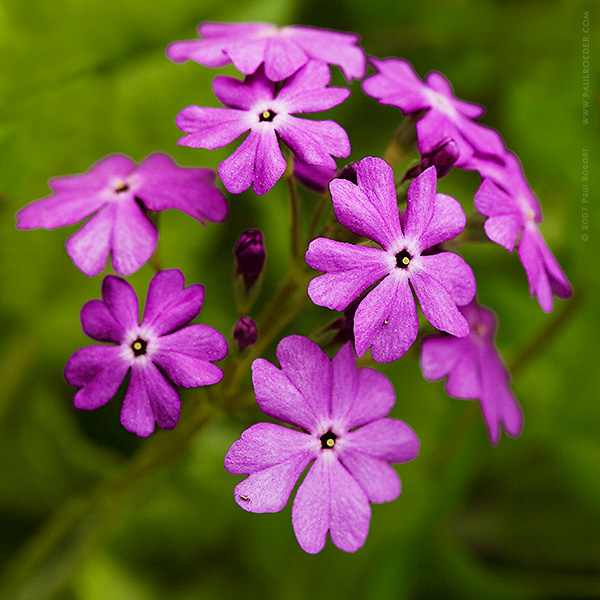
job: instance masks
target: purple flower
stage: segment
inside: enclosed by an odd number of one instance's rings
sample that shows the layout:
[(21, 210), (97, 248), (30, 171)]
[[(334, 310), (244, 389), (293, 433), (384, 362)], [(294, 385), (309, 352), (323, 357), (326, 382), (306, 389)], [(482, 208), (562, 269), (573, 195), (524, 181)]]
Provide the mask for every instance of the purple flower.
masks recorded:
[(67, 252), (77, 267), (89, 276), (95, 276), (105, 268), (111, 252), (114, 271), (127, 276), (136, 271), (147, 262), (155, 251), (159, 233), (145, 213), (146, 209), (156, 211), (178, 208), (204, 224), (206, 220), (219, 222), (224, 220), (228, 213), (227, 201), (221, 191), (214, 184), (217, 175), (211, 169), (178, 167), (168, 155), (157, 153), (148, 156), (138, 167), (130, 157), (120, 154), (110, 155), (94, 164), (87, 173), (51, 179), (49, 183), (55, 194), (30, 203), (17, 213), (17, 228), (22, 229), (51, 229), (74, 224), (86, 218), (91, 217), (66, 243)]
[(569, 298), (572, 294), (572, 289), (558, 262), (546, 244), (537, 226), (542, 219), (541, 208), (522, 171), (520, 163), (514, 154), (506, 153), (504, 167), (496, 167), (488, 166), (488, 177), (484, 179), (474, 198), (475, 208), (482, 214), (488, 217), (484, 225), (486, 233), (490, 239), (512, 252), (519, 236), (518, 254), (527, 275), (531, 296), (537, 296), (541, 309), (549, 313), (553, 307), (553, 293), (560, 298)]
[(240, 351), (242, 351), (256, 343), (258, 336), (258, 330), (255, 321), (249, 317), (240, 317), (234, 326), (232, 334), (238, 345)]
[(366, 62), (363, 50), (357, 46), (360, 39), (358, 35), (308, 27), (290, 26), (280, 28), (272, 24), (256, 22), (252, 23), (219, 23), (208, 22), (198, 25), (198, 32), (202, 39), (176, 42), (169, 45), (166, 52), (168, 57), (175, 62), (183, 62), (189, 59), (209, 67), (220, 67), (232, 62), (238, 71), (246, 75), (253, 75), (263, 64), (266, 77), (270, 80), (276, 82), (290, 77), (312, 59), (339, 66), (348, 81), (363, 78), (366, 68)]
[(425, 155), (430, 154), (445, 141), (453, 139), (458, 151), (456, 166), (461, 166), (476, 152), (486, 155), (502, 155), (505, 150), (501, 136), (494, 130), (473, 122), (485, 112), (482, 106), (460, 100), (454, 96), (452, 86), (442, 74), (434, 71), (428, 74), (424, 84), (407, 61), (395, 58), (380, 60), (371, 57), (370, 62), (379, 71), (363, 81), (362, 86), (365, 93), (377, 99), (383, 104), (396, 106), (406, 114), (427, 111), (416, 123), (420, 154)]
[(293, 167), (293, 172), (294, 176), (298, 182), (309, 190), (322, 194), (326, 192), (328, 188), (328, 184), (333, 178), (337, 176), (337, 168), (306, 164), (294, 156)]
[(430, 381), (438, 380), (447, 377), (445, 385), (446, 392), (454, 398), (469, 399), (479, 399), (490, 442), (495, 446), (499, 442), (501, 426), (512, 437), (520, 436), (523, 426), (523, 418), (521, 409), (510, 389), (510, 377), (494, 344), (497, 322), (492, 311), (474, 302), (459, 309), (470, 323), (470, 333), (466, 337), (458, 338), (443, 334), (426, 337), (422, 342), (421, 367), (425, 378)]
[(78, 409), (93, 410), (107, 403), (116, 393), (128, 373), (130, 377), (121, 412), (121, 422), (126, 429), (140, 436), (148, 436), (153, 432), (156, 422), (162, 429), (172, 429), (178, 421), (180, 412), (180, 397), (174, 385), (188, 388), (217, 383), (222, 377), (222, 370), (210, 362), (223, 359), (228, 351), (225, 338), (212, 327), (200, 324), (186, 325), (200, 313), (204, 295), (204, 286), (196, 284), (185, 287), (184, 276), (178, 269), (158, 272), (152, 279), (149, 286), (143, 320), (139, 323), (137, 296), (130, 284), (123, 279), (112, 275), (106, 276), (102, 283), (102, 300), (91, 300), (84, 305), (81, 311), (82, 330), (94, 340), (113, 343), (109, 346), (90, 346), (79, 349), (70, 358), (65, 368), (65, 376), (68, 384), (82, 388), (75, 393), (74, 404)]
[(408, 192), (406, 215), (401, 226), (392, 169), (383, 159), (368, 157), (360, 161), (357, 168), (357, 185), (343, 179), (335, 179), (330, 186), (335, 213), (340, 223), (353, 232), (377, 243), (381, 248), (345, 243), (323, 238), (312, 241), (306, 254), (306, 261), (311, 267), (326, 272), (309, 282), (308, 293), (314, 303), (340, 311), (370, 287), (378, 283), (361, 301), (354, 316), (354, 332), (357, 355), (362, 356), (370, 346), (374, 361), (391, 362), (403, 355), (416, 339), (418, 331), (418, 316), (412, 289), (416, 294), (422, 311), (429, 322), (437, 328), (459, 337), (468, 335), (469, 325), (457, 307), (469, 303), (475, 295), (475, 281), (471, 269), (459, 255), (447, 252), (424, 254), (427, 250), (458, 235), (464, 228), (466, 219), (460, 204), (453, 198), (436, 192), (436, 175), (434, 166), (427, 169), (412, 182)]
[(308, 553), (318, 553), (324, 548), (328, 530), (334, 544), (343, 551), (354, 552), (364, 544), (368, 533), (371, 512), (369, 502), (388, 502), (397, 498), (401, 490), (399, 476), (390, 464), (410, 461), (418, 455), (419, 441), (412, 429), (402, 421), (385, 417), (395, 403), (394, 389), (386, 377), (371, 368), (356, 369), (356, 360), (351, 344), (345, 345), (332, 360), (314, 343), (306, 338), (294, 335), (284, 339), (278, 344), (277, 355), (282, 370), (263, 359), (256, 359), (252, 365), (253, 381), (257, 401), (263, 413), (302, 429), (297, 430), (270, 423), (258, 423), (246, 430), (225, 456), (225, 466), (229, 473), (250, 475), (235, 487), (235, 500), (246, 511), (259, 513), (280, 511), (286, 504), (297, 481), (310, 462), (314, 461), (298, 490), (292, 506), (292, 524), (299, 544)]
[(212, 87), (220, 101), (229, 108), (189, 106), (181, 111), (176, 119), (177, 127), (189, 134), (177, 141), (181, 145), (209, 149), (222, 148), (249, 130), (249, 134), (233, 154), (219, 165), (219, 174), (228, 192), (239, 193), (249, 188), (254, 182), (254, 191), (260, 195), (266, 193), (285, 172), (286, 163), (279, 146), (278, 138), (282, 139), (298, 158), (306, 163), (336, 169), (336, 163), (332, 156), (345, 157), (350, 154), (350, 144), (345, 129), (331, 120), (319, 121), (294, 117), (291, 113), (310, 113), (328, 109), (343, 102), (350, 93), (348, 89), (327, 87), (330, 81), (329, 69), (323, 64), (312, 61), (301, 69), (277, 91), (275, 84), (266, 78), (261, 68), (244, 81), (225, 76), (216, 76)]
[(243, 276), (245, 286), (248, 291), (253, 286), (262, 272), (266, 261), (266, 251), (264, 241), (264, 237), (262, 231), (257, 229), (251, 229), (243, 232), (238, 239), (236, 243), (233, 251), (236, 263), (236, 274)]

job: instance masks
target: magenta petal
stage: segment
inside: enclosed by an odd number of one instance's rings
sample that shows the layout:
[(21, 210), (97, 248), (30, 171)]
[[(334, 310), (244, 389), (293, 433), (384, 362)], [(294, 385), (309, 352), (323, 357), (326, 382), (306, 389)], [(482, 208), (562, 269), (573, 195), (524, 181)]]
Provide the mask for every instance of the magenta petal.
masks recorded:
[(89, 346), (77, 350), (69, 359), (65, 367), (65, 378), (69, 384), (82, 388), (75, 394), (74, 403), (76, 408), (87, 410), (93, 410), (105, 404), (115, 395), (129, 368), (129, 364), (122, 359), (120, 346)]
[(217, 383), (222, 379), (223, 374), (220, 368), (210, 362), (223, 359), (227, 352), (227, 343), (224, 337), (215, 329), (206, 325), (197, 324), (186, 327), (168, 335), (161, 336), (156, 342), (157, 349), (152, 353), (152, 359), (176, 385), (188, 388)]
[[(435, 167), (430, 167), (423, 172), (410, 184), (407, 197), (407, 205), (404, 230), (407, 240), (415, 241), (419, 239), (421, 235), (425, 233), (434, 213), (434, 205), (436, 198), (437, 175)], [(413, 250), (418, 251), (424, 249), (422, 246)]]
[(435, 271), (433, 275), (424, 268), (411, 274), (411, 282), (416, 294), (422, 311), (426, 319), (435, 327), (458, 337), (465, 337), (469, 332), (469, 326), (466, 320), (457, 308), (456, 302), (448, 289), (436, 278), (440, 275)]
[(447, 376), (445, 387), (446, 392), (450, 397), (466, 399), (479, 399), (481, 395), (480, 366), (478, 359), (473, 347), (473, 341), (470, 336), (460, 338), (444, 335), (436, 335), (425, 338), (422, 343), (421, 360), (421, 367), (424, 377), (429, 381), (439, 380)]
[(330, 415), (330, 403), (332, 384), (332, 373), (331, 362), (327, 354), (316, 344), (307, 338), (297, 335), (291, 335), (280, 341), (277, 347), (277, 357), (284, 373), (310, 406), (313, 413), (319, 420), (326, 421)]
[(347, 157), (350, 153), (350, 143), (346, 131), (338, 124), (330, 120), (319, 121), (299, 118), (290, 115), (280, 114), (277, 124), (277, 132), (282, 139), (303, 162), (332, 168), (336, 168), (336, 164), (332, 156), (341, 157)]
[(67, 240), (66, 245), (67, 252), (77, 267), (85, 274), (91, 277), (100, 273), (106, 266), (111, 248), (110, 246), (116, 205), (109, 205), (92, 217), (87, 223)]
[(472, 301), (476, 292), (476, 283), (472, 270), (462, 257), (457, 254), (449, 252), (442, 252), (437, 254), (421, 256), (418, 260), (421, 267), (420, 272), (425, 272), (443, 286), (450, 294), (454, 302), (459, 306), (466, 305)]
[(308, 61), (308, 57), (302, 48), (292, 39), (287, 39), (282, 36), (275, 36), (270, 39), (266, 47), (264, 62), (265, 64), (265, 74), (268, 79), (272, 81), (280, 81), (291, 76), (303, 66)]
[(523, 427), (523, 416), (520, 406), (509, 387), (509, 376), (495, 348), (491, 345), (481, 351), (481, 395), (480, 399), (482, 414), (487, 428), (490, 441), (493, 445), (497, 445), (499, 441), (501, 424), (511, 437), (519, 437)]
[(157, 273), (150, 281), (142, 325), (150, 327), (156, 335), (163, 335), (181, 327), (196, 317), (200, 312), (204, 297), (204, 286), (197, 284), (193, 284), (185, 288), (185, 281), (183, 273), (177, 269), (169, 269)]
[(307, 431), (314, 431), (318, 427), (319, 421), (308, 403), (284, 373), (268, 361), (259, 358), (252, 362), (252, 378), (257, 402), (262, 411), (266, 414), (280, 420), (300, 427)]
[(378, 362), (392, 362), (404, 354), (416, 339), (418, 331), (418, 317), (415, 302), (406, 277), (399, 269), (389, 275), (372, 290), (367, 295), (357, 308), (354, 319), (354, 330), (357, 355), (362, 356), (370, 346), (373, 359)]
[(131, 378), (121, 411), (121, 423), (128, 430), (139, 436), (146, 437), (154, 431), (155, 422), (163, 429), (171, 429), (175, 427), (179, 418), (180, 410), (180, 399), (176, 390), (171, 386), (153, 363), (149, 361), (145, 365), (132, 367)]
[(194, 40), (177, 41), (167, 45), (166, 54), (169, 59), (177, 63), (181, 63), (186, 61), (191, 60), (208, 67), (220, 67), (229, 63), (230, 59), (224, 53), (222, 49), (223, 43), (221, 39), (214, 40), (206, 39)]
[(358, 35), (341, 32), (324, 30), (308, 27), (291, 26), (284, 28), (284, 32), (297, 42), (311, 58), (317, 59), (340, 67), (347, 81), (364, 77), (366, 66), (366, 60), (363, 50), (357, 46), (360, 40)]
[(453, 239), (462, 232), (466, 224), (466, 216), (459, 202), (453, 198), (444, 194), (439, 193), (434, 196), (433, 213), (425, 228), (420, 235), (415, 249), (422, 251), (445, 241)]
[[(358, 372), (356, 366), (356, 356), (350, 341), (341, 348), (331, 362), (332, 370), (331, 415), (332, 415), (334, 428), (345, 429), (347, 425), (347, 420), (346, 416), (353, 404), (356, 397), (358, 384)], [(368, 404), (362, 401), (358, 404)]]
[(105, 342), (122, 343), (125, 331), (123, 326), (114, 316), (103, 301), (95, 299), (87, 302), (81, 309), (80, 318), (84, 333), (95, 340)]
[(344, 442), (344, 455), (357, 451), (393, 463), (404, 463), (413, 460), (419, 454), (419, 441), (414, 431), (404, 422), (396, 419), (382, 418), (367, 424), (349, 433)]
[(232, 474), (251, 474), (298, 457), (298, 455), (307, 456), (306, 464), (320, 451), (320, 443), (315, 437), (306, 433), (271, 423), (259, 423), (252, 426), (243, 432), (241, 438), (232, 445), (225, 458), (225, 469)]
[(158, 240), (158, 232), (149, 219), (145, 216), (140, 207), (135, 201), (120, 202), (115, 206), (112, 236), (112, 264), (118, 274), (129, 275), (135, 272), (149, 260), (156, 248)]
[(225, 51), (230, 58), (237, 70), (246, 75), (250, 75), (254, 74), (263, 62), (267, 46), (270, 39), (266, 36), (253, 39), (242, 39), (238, 42), (227, 44)]
[(227, 190), (232, 193), (240, 193), (248, 189), (253, 182), (253, 189), (258, 195), (262, 195), (271, 189), (284, 173), (287, 165), (279, 146), (274, 128), (261, 128), (252, 131), (244, 141), (231, 156), (219, 165), (219, 174)]
[(258, 74), (257, 76), (243, 81), (232, 77), (224, 76), (217, 76), (213, 82), (213, 89), (218, 99), (226, 106), (247, 111), (251, 110), (260, 99), (268, 102), (273, 100), (275, 92), (274, 84)]
[(331, 182), (330, 187), (335, 211), (339, 221), (347, 228), (361, 236), (370, 238), (387, 250), (394, 250), (403, 239), (398, 212), (398, 208), (392, 169), (384, 160), (376, 158), (368, 157), (358, 163), (357, 172), (358, 186), (344, 179), (336, 179)]
[(419, 145), (418, 143), (420, 154), (429, 154), (435, 150), (444, 140), (451, 139), (455, 142), (458, 152), (458, 157), (456, 161), (456, 166), (461, 165), (470, 159), (474, 153), (473, 147), (464, 138), (461, 131), (458, 130), (454, 121), (445, 113), (438, 110), (429, 109), (423, 117), (418, 120), (416, 126)]
[(299, 545), (308, 553), (315, 554), (323, 550), (328, 529), (333, 542), (339, 548), (348, 552), (354, 552), (364, 545), (368, 532), (371, 512), (367, 496), (358, 483), (332, 454), (321, 454), (314, 463), (300, 487), (294, 500), (292, 511), (292, 523)]
[(225, 219), (228, 213), (227, 201), (221, 191), (215, 186), (216, 174), (212, 169), (200, 168), (178, 167), (168, 155), (156, 153), (151, 155), (142, 162), (136, 172), (137, 176), (143, 182), (136, 194), (148, 209), (155, 211), (160, 211), (168, 209), (180, 209), (204, 224), (205, 219), (212, 221), (219, 222)]
[(395, 265), (395, 259), (380, 249), (354, 245), (323, 238), (319, 238), (311, 242), (305, 256), (307, 264), (316, 270), (327, 271), (324, 275), (318, 276), (309, 283), (308, 290), (308, 295), (315, 304), (335, 310), (343, 310), (353, 300), (369, 287), (388, 274)]
[(345, 468), (349, 471), (353, 478), (358, 482), (365, 492), (370, 502), (380, 503), (392, 501), (398, 497), (401, 491), (401, 484), (400, 479), (395, 469), (387, 461), (359, 452), (354, 451), (344, 454), (340, 459)]
[(77, 223), (95, 212), (107, 201), (101, 194), (96, 194), (84, 189), (72, 191), (59, 192), (47, 197), (30, 203), (17, 212), (17, 229), (32, 229), (37, 228), (52, 229)]
[(185, 108), (177, 115), (175, 122), (178, 128), (184, 132), (190, 134), (178, 140), (178, 144), (195, 148), (216, 149), (227, 145), (251, 128), (253, 121), (251, 116), (247, 111), (230, 108), (210, 107), (201, 107), (193, 105)]
[(125, 280), (119, 277), (112, 275), (108, 275), (103, 279), (101, 288), (102, 292), (102, 298), (104, 303), (114, 318), (121, 326), (123, 331), (137, 327), (139, 320), (139, 309), (137, 296), (131, 285)]
[(395, 392), (393, 386), (386, 376), (372, 368), (366, 367), (358, 369), (358, 385), (356, 393), (356, 399), (347, 414), (347, 421), (350, 429), (363, 425), (375, 420), (385, 417), (391, 410), (395, 402)]
[(295, 455), (290, 459), (253, 473), (237, 485), (234, 492), (235, 499), (239, 506), (252, 513), (278, 512), (284, 508), (297, 481), (314, 455), (308, 453)]

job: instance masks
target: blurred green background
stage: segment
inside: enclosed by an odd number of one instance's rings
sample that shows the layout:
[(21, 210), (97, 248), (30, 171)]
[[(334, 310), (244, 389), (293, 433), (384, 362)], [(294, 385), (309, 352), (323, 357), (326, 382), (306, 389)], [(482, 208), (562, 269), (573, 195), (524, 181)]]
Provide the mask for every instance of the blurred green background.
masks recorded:
[[(408, 3), (397, 0), (144, 1), (138, 0), (4, 0), (0, 2), (0, 563), (4, 568), (0, 591), (1, 599), (134, 600), (242, 598), (410, 599), (443, 598), (600, 598), (600, 420), (598, 352), (599, 317), (598, 304), (598, 113), (597, 2), (585, 1), (435, 0)], [(279, 514), (253, 516), (239, 509), (231, 496), (238, 478), (223, 471), (223, 457), (233, 441), (258, 417), (256, 412), (214, 419), (179, 457), (144, 475), (128, 498), (113, 482), (152, 440), (138, 439), (121, 428), (117, 400), (92, 413), (76, 411), (61, 371), (71, 352), (88, 343), (77, 318), (83, 302), (99, 296), (101, 277), (87, 279), (71, 264), (63, 244), (76, 227), (50, 231), (16, 231), (13, 214), (29, 201), (48, 195), (48, 178), (82, 171), (110, 152), (124, 152), (139, 161), (155, 150), (170, 153), (181, 165), (215, 166), (235, 148), (207, 151), (178, 147), (174, 116), (188, 104), (217, 105), (209, 85), (217, 72), (193, 63), (175, 65), (163, 53), (169, 41), (194, 38), (196, 24), (206, 20), (312, 25), (360, 33), (367, 54), (408, 58), (421, 77), (434, 68), (449, 77), (459, 97), (486, 105), (484, 123), (500, 130), (508, 147), (517, 153), (545, 211), (542, 232), (574, 286), (575, 296), (546, 316), (529, 296), (526, 279), (517, 257), (494, 245), (468, 246), (461, 250), (476, 273), (480, 301), (496, 310), (500, 320), (498, 345), (514, 376), (513, 388), (523, 407), (526, 427), (519, 440), (503, 437), (497, 449), (489, 446), (477, 403), (449, 399), (440, 383), (424, 383), (415, 355), (381, 369), (394, 381), (398, 401), (392, 415), (408, 422), (421, 438), (421, 457), (399, 468), (404, 490), (397, 502), (375, 506), (366, 546), (351, 556), (328, 544), (319, 556), (302, 553), (291, 530), (290, 505)], [(170, 211), (161, 216), (161, 254), (165, 268), (181, 267), (188, 281), (206, 284), (206, 300), (200, 319), (229, 335), (236, 317), (230, 286), (233, 244), (244, 228), (263, 228), (269, 254), (260, 304), (285, 273), (288, 257), (286, 188), (282, 181), (267, 196), (231, 196), (229, 221), (203, 229), (188, 216)], [(363, 96), (357, 81), (349, 100), (330, 114), (349, 131), (354, 159), (381, 154), (400, 119), (400, 112)], [(475, 173), (453, 173), (439, 185), (469, 207), (479, 181)], [(285, 332), (307, 334), (334, 314), (309, 305)], [(583, 36), (591, 35), (590, 122), (583, 126)], [(589, 231), (582, 231), (582, 148), (591, 152)], [(152, 273), (148, 265), (130, 278), (142, 298)], [(184, 412), (204, 396), (183, 393)], [(311, 210), (318, 200), (306, 191), (303, 206)], [(589, 11), (590, 34), (583, 33), (584, 12)]]

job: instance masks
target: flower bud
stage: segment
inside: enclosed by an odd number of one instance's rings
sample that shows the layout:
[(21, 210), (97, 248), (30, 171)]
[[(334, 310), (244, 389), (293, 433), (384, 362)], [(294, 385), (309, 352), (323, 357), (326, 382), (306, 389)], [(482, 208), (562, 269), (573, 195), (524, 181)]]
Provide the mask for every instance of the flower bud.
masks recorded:
[(236, 274), (243, 276), (246, 289), (249, 290), (254, 284), (262, 272), (266, 258), (266, 253), (262, 231), (257, 229), (252, 229), (243, 232), (237, 241), (233, 251), (235, 258), (237, 267)]
[(356, 171), (358, 162), (353, 162), (343, 167), (340, 173), (339, 178), (348, 180), (353, 183), (357, 185), (357, 175)]
[(449, 173), (458, 158), (459, 154), (458, 148), (453, 139), (446, 139), (442, 144), (435, 148), (432, 152), (423, 155), (419, 164), (408, 171), (405, 179), (413, 179), (428, 168), (432, 166), (436, 166), (437, 175), (438, 179), (443, 177)]
[(241, 352), (256, 342), (258, 337), (258, 331), (255, 321), (248, 317), (240, 317), (233, 329), (233, 337), (236, 341)]

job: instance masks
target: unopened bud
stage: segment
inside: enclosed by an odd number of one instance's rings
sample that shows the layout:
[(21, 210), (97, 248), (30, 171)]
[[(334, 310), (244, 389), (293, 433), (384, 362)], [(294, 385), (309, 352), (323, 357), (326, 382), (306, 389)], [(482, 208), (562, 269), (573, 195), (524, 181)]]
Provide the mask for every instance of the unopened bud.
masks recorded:
[(438, 179), (443, 177), (448, 174), (453, 167), (459, 155), (458, 147), (452, 139), (448, 139), (431, 152), (422, 156), (420, 163), (408, 171), (405, 180), (409, 179), (413, 179), (428, 168), (432, 166), (436, 166), (437, 175)]
[(256, 342), (258, 337), (258, 331), (255, 321), (248, 317), (240, 317), (233, 329), (233, 337), (236, 341), (241, 352)]
[(243, 276), (245, 285), (247, 290), (253, 286), (263, 270), (266, 258), (266, 253), (262, 231), (257, 229), (250, 229), (241, 234), (234, 248), (234, 252), (237, 268), (236, 274)]

